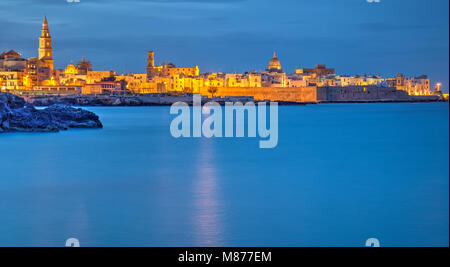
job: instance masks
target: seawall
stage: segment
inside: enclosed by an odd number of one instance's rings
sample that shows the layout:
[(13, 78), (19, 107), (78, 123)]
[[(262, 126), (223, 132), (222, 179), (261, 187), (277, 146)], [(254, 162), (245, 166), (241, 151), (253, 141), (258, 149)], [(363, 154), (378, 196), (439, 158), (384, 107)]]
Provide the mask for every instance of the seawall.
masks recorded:
[[(279, 105), (318, 103), (366, 103), (389, 102), (431, 102), (444, 101), (438, 95), (424, 96), (410, 96), (404, 91), (391, 87), (363, 86), (333, 87), (321, 87), (309, 86), (307, 87), (292, 87), (288, 88), (270, 87), (247, 88), (233, 87), (220, 87), (212, 94), (210, 88), (206, 87), (199, 89), (204, 103), (212, 100), (222, 104), (226, 102), (271, 101), (279, 102)], [(159, 94), (127, 95), (36, 95), (32, 94), (22, 95), (26, 100), (38, 106), (49, 106), (55, 104), (63, 104), (75, 106), (159, 106), (172, 105), (173, 103), (181, 101), (192, 105), (192, 94), (174, 93), (161, 93)]]
[[(214, 96), (225, 97), (229, 96), (234, 97), (245, 97), (243, 96), (253, 97), (255, 101), (283, 101), (287, 102), (310, 103), (316, 103), (318, 98), (317, 97), (317, 87), (313, 86), (306, 87), (291, 87), (287, 88), (275, 87), (252, 87), (254, 88), (246, 87), (218, 87), (216, 93), (215, 91)], [(204, 87), (200, 89), (200, 93), (205, 96), (213, 96), (210, 92), (208, 87)]]

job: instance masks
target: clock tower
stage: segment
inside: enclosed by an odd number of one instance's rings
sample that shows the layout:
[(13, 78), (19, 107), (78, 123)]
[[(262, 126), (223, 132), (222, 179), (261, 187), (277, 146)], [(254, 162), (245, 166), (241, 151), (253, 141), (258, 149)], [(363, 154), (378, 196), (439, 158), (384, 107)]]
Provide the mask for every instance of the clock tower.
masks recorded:
[(53, 58), (52, 39), (50, 35), (47, 19), (45, 16), (43, 23), (41, 33), (41, 35), (39, 39), (39, 60), (46, 66), (50, 68), (50, 70), (53, 70), (53, 65), (54, 61)]

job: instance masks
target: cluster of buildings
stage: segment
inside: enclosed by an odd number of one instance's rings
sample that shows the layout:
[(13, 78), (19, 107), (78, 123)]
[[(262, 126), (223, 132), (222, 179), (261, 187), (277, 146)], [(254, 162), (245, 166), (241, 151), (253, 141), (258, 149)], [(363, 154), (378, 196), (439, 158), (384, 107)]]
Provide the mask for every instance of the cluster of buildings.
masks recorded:
[[(283, 70), (280, 62), (275, 53), (264, 71), (251, 71), (240, 74), (218, 73), (201, 73), (198, 66), (180, 68), (171, 63), (155, 64), (155, 55), (153, 51), (148, 52), (146, 72), (120, 75), (113, 71), (93, 71), (92, 64), (83, 57), (77, 64), (70, 63), (64, 70), (54, 69), (52, 38), (50, 34), (47, 18), (44, 18), (39, 44), (39, 57), (24, 59), (21, 54), (13, 50), (0, 54), (0, 90), (6, 92), (40, 94), (128, 94), (177, 93), (190, 93), (213, 94), (218, 91), (232, 95), (247, 94), (258, 94), (258, 87), (261, 91), (270, 92), (272, 87), (273, 92), (295, 92), (304, 88), (337, 88), (341, 93), (351, 88), (353, 93), (370, 91), (367, 87), (387, 88), (405, 91), (408, 95), (421, 96), (427, 96), (433, 94), (430, 90), (430, 82), (427, 76), (407, 78), (400, 74), (396, 77), (391, 78), (369, 75), (336, 75), (335, 70), (324, 65), (317, 65), (313, 68), (296, 68), (294, 73), (288, 74)], [(290, 90), (281, 90), (288, 87)]]

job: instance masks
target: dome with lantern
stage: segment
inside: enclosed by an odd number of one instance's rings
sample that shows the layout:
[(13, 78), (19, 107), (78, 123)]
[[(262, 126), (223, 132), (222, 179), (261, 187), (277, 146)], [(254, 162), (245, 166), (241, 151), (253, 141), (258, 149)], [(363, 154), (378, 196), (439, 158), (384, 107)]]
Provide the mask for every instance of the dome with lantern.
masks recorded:
[(282, 71), (280, 60), (277, 57), (275, 51), (273, 56), (274, 57), (270, 60), (268, 68), (268, 71), (273, 71), (278, 72)]
[(71, 62), (66, 68), (64, 71), (65, 74), (78, 74), (79, 71), (77, 67)]

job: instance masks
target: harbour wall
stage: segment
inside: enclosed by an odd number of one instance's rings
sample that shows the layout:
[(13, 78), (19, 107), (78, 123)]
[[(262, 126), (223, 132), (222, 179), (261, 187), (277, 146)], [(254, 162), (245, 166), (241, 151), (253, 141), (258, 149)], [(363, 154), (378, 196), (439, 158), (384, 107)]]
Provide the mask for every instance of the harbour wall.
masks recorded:
[[(267, 100), (272, 101), (288, 102), (307, 103), (334, 102), (409, 102), (432, 101), (439, 101), (439, 96), (411, 96), (405, 91), (392, 87), (364, 86), (340, 86), (324, 87), (308, 86), (306, 87), (290, 87), (286, 88), (276, 87), (218, 87), (214, 95), (218, 97), (253, 97), (255, 101), (263, 101)], [(209, 87), (200, 88), (200, 93), (204, 96), (212, 97), (212, 93)]]
[[(270, 87), (245, 88), (235, 87), (218, 87), (213, 99), (211, 91), (208, 87), (201, 88), (200, 92), (203, 96), (203, 101), (215, 100), (219, 102), (227, 101), (231, 102), (264, 101), (276, 101), (284, 104), (297, 103), (313, 103), (366, 102), (425, 102), (444, 101), (438, 95), (424, 96), (409, 96), (406, 91), (398, 90), (394, 87), (360, 86), (332, 87), (320, 87), (310, 86), (308, 87), (292, 87), (288, 88)], [(27, 93), (21, 92), (22, 96), (32, 103), (39, 106), (46, 106), (54, 104), (66, 104), (78, 106), (137, 106), (160, 105), (170, 105), (181, 100), (187, 103), (192, 103), (192, 94), (177, 93), (179, 94), (167, 93), (135, 95), (98, 95), (60, 94), (56, 95), (46, 94)]]
[[(221, 97), (253, 97), (255, 101), (262, 101), (266, 100), (273, 101), (296, 102), (305, 103), (315, 103), (318, 101), (317, 92), (318, 92), (317, 87), (313, 86), (306, 87), (291, 87), (287, 88), (275, 87), (218, 87), (216, 93), (215, 91), (214, 96)], [(200, 89), (201, 95), (210, 97), (213, 96), (208, 87), (204, 87)]]
[(317, 101), (320, 102), (407, 102), (440, 101), (439, 97), (434, 95), (426, 96), (411, 96), (406, 91), (400, 90), (394, 87), (363, 86), (347, 86), (343, 87), (339, 86), (335, 86), (331, 87), (317, 87)]

